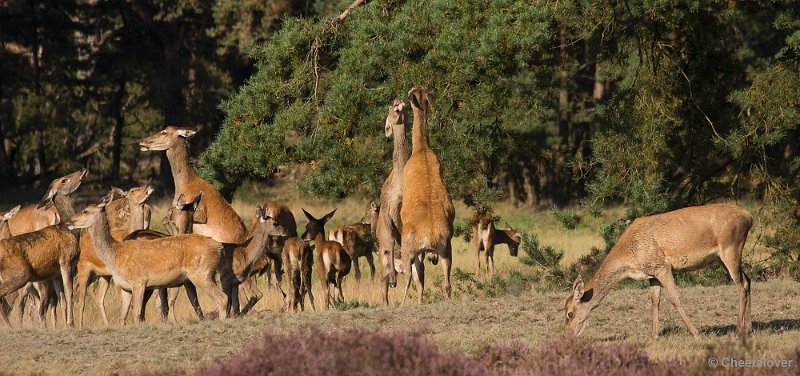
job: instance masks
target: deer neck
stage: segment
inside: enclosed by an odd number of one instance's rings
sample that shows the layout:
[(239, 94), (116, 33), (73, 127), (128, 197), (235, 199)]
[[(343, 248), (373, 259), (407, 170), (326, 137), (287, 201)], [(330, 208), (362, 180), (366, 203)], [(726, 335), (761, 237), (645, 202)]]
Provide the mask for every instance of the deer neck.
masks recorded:
[(410, 154), (405, 131), (405, 126), (401, 124), (393, 127), (394, 148), (393, 153), (393, 170), (398, 172), (402, 176), (403, 169), (408, 159)]
[(116, 269), (115, 258), (116, 254), (112, 246), (117, 242), (112, 237), (105, 209), (97, 213), (99, 217), (89, 229), (96, 252), (99, 258), (111, 269)]
[(413, 117), (414, 115), (412, 133), (412, 151), (415, 152), (425, 149), (429, 149), (429, 135), (427, 114), (423, 111), (415, 106), (413, 106)]
[(319, 247), (319, 246), (324, 240), (325, 239), (324, 234), (324, 230), (322, 231), (317, 233), (315, 239), (315, 247)]
[(246, 264), (251, 265), (259, 258), (263, 257), (269, 237), (269, 231), (266, 225), (256, 221), (252, 237), (244, 250), (246, 258)]
[(73, 216), (75, 212), (72, 198), (60, 194), (56, 194), (53, 198), (53, 203), (62, 221), (66, 220)]
[(176, 190), (181, 186), (188, 185), (192, 178), (197, 177), (197, 174), (190, 162), (189, 149), (188, 141), (182, 138), (175, 143), (176, 144), (169, 148), (166, 153), (169, 161), (176, 188)]
[(513, 239), (509, 236), (506, 230), (498, 230), (496, 228), (494, 232), (493, 243), (498, 244), (508, 244), (515, 243)]
[(126, 199), (128, 204), (129, 212), (129, 221), (127, 230), (129, 233), (137, 230), (141, 230), (145, 228), (144, 223), (144, 204), (134, 204), (130, 199)]
[(615, 285), (625, 278), (624, 269), (615, 262), (607, 258), (608, 262), (604, 261), (593, 276), (589, 280), (586, 284), (585, 291), (592, 290), (591, 303), (591, 309), (596, 308)]

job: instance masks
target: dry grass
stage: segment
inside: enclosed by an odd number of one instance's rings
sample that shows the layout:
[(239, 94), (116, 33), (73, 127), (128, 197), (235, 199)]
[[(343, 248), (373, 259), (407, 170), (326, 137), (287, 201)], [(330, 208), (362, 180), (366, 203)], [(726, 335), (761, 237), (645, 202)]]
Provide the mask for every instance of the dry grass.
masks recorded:
[[(457, 282), (453, 301), (440, 301), (441, 268), (427, 265), (426, 304), (403, 307), (380, 307), (381, 287), (377, 281), (370, 281), (367, 263), (361, 259), (363, 281), (357, 282), (350, 276), (344, 288), (345, 299), (371, 308), (291, 314), (279, 313), (281, 303), (276, 290), (264, 288), (265, 296), (250, 316), (234, 320), (197, 322), (184, 294), (178, 300), (178, 324), (160, 323), (153, 303), (149, 303), (146, 324), (120, 328), (119, 300), (114, 287), (110, 291), (105, 303), (113, 327), (102, 328), (90, 286), (85, 329), (41, 329), (29, 318), (10, 331), (0, 332), (0, 370), (23, 374), (106, 374), (112, 372), (135, 373), (144, 369), (163, 371), (170, 368), (194, 368), (215, 358), (231, 356), (260, 337), (263, 331), (284, 333), (312, 328), (377, 328), (402, 332), (421, 331), (441, 346), (471, 353), (495, 341), (518, 340), (531, 345), (559, 335), (563, 329), (563, 307), (566, 291), (541, 293), (527, 290), (518, 296), (507, 294), (493, 299), (459, 292)], [(740, 343), (732, 334), (738, 305), (737, 292), (733, 286), (684, 288), (680, 290), (683, 303), (695, 323), (706, 334), (701, 341), (693, 341), (667, 299), (662, 299), (661, 322), (666, 334), (656, 341), (649, 338), (649, 297), (646, 289), (614, 290), (594, 313), (585, 335), (604, 343), (628, 342), (640, 345), (655, 358), (678, 358), (685, 362), (701, 362), (710, 355), (736, 355), (780, 357), (796, 349), (800, 339), (800, 294), (797, 283), (779, 280), (753, 284), (753, 315), (755, 332), (747, 344)], [(565, 265), (594, 247), (604, 245), (596, 230), (608, 219), (587, 219), (575, 230), (567, 231), (547, 213), (500, 204), (495, 212), (517, 229), (536, 232), (543, 243), (565, 250)], [(350, 199), (338, 202), (303, 198), (290, 189), (270, 189), (259, 191), (250, 186), (249, 194), (239, 194), (233, 205), (248, 224), (257, 200), (271, 199), (283, 202), (294, 212), (301, 232), (306, 222), (301, 207), (316, 215), (339, 208), (328, 228), (338, 224), (358, 222), (368, 205), (369, 199)], [(454, 238), (454, 267), (470, 273), (475, 273), (475, 261), (467, 242)], [(517, 261), (501, 246), (496, 255), (496, 268), (503, 277), (514, 271), (530, 273), (530, 269)], [(167, 208), (167, 199), (155, 204), (153, 227), (160, 230), (159, 220)], [(463, 204), (457, 203), (457, 221), (466, 222), (471, 214)], [(313, 287), (318, 307), (322, 307), (322, 292), (315, 274)], [(400, 301), (401, 289), (395, 289), (389, 294), (393, 305)], [(201, 293), (201, 303), (208, 311), (214, 305)], [(621, 214), (621, 209), (615, 209), (607, 218)]]

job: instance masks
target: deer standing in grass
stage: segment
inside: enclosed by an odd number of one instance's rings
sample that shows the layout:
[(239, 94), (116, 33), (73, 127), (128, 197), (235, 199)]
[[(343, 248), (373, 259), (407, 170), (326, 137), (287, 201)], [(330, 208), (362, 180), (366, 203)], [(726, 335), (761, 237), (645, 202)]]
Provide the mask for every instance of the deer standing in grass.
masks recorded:
[(216, 189), (198, 175), (191, 163), (189, 153), (189, 145), (187, 139), (191, 137), (197, 132), (193, 129), (168, 126), (162, 130), (140, 141), (140, 147), (142, 151), (165, 151), (170, 164), (175, 185), (174, 203), (182, 193), (185, 197), (197, 197), (200, 192), (204, 192), (204, 198), (194, 218), (194, 233), (206, 236), (222, 243), (240, 244), (246, 240), (248, 235), (243, 222), (230, 205)]
[[(79, 256), (78, 233), (69, 229), (63, 225), (53, 225), (37, 231), (12, 237), (0, 241), (0, 299), (19, 289), (29, 282), (45, 281), (53, 279), (60, 275), (64, 289), (59, 293), (61, 302), (65, 302), (65, 318), (67, 326), (73, 326), (73, 306), (72, 302), (73, 284), (72, 279), (73, 265)], [(61, 218), (73, 215), (74, 211), (71, 195), (79, 186), (87, 171), (81, 170), (52, 181), (40, 206), (54, 205)], [(0, 309), (0, 320), (7, 326), (11, 326), (4, 310)]]
[(220, 318), (226, 319), (225, 295), (215, 282), (215, 278), (223, 247), (219, 242), (205, 236), (193, 234), (173, 236), (149, 240), (141, 239), (118, 242), (111, 235), (105, 211), (113, 196), (113, 192), (101, 199), (100, 203), (90, 205), (81, 212), (71, 217), (67, 224), (71, 228), (88, 228), (92, 236), (96, 252), (112, 273), (114, 281), (131, 295), (136, 321), (141, 322), (143, 318), (145, 291), (160, 288), (178, 287), (189, 281), (200, 287), (218, 305)]
[[(277, 221), (268, 215), (266, 209), (258, 205), (256, 209), (256, 215), (258, 219), (251, 229), (252, 237), (241, 244), (226, 244), (218, 271), (223, 290), (227, 296), (227, 309), (235, 316), (239, 316), (239, 285), (249, 279), (252, 266), (259, 260), (263, 258), (270, 237), (285, 237), (287, 232)], [(255, 285), (251, 286), (259, 297), (262, 295)]]
[(658, 314), (661, 288), (665, 288), (669, 299), (694, 337), (699, 339), (699, 332), (689, 319), (679, 299), (672, 271), (698, 270), (720, 260), (729, 273), (733, 281), (739, 288), (739, 307), (737, 331), (740, 335), (747, 335), (752, 329), (750, 309), (750, 279), (742, 269), (742, 254), (748, 233), (754, 223), (751, 213), (736, 206), (727, 204), (712, 204), (702, 206), (689, 207), (661, 214), (638, 218), (626, 229), (593, 276), (585, 284), (580, 276), (574, 281), (572, 294), (565, 303), (565, 334), (570, 335), (580, 335), (592, 310), (596, 308), (614, 285), (623, 279), (649, 280), (652, 306), (652, 337), (659, 336)]
[[(379, 214), (379, 206), (372, 202), (368, 211), (362, 219), (362, 223), (358, 223), (338, 226), (329, 232), (328, 241), (335, 241), (341, 244), (352, 260), (356, 280), (360, 280), (361, 275), (358, 258), (365, 257), (370, 268), (370, 277), (374, 280), (375, 268), (372, 254), (375, 248), (375, 241), (373, 229)], [(364, 223), (366, 221), (370, 223)]]
[[(392, 170), (381, 188), (380, 205), (377, 221), (374, 225), (383, 282), (383, 298), (385, 306), (389, 304), (388, 297), (389, 288), (397, 287), (397, 273), (402, 270), (401, 264), (396, 261), (400, 252), (402, 224), (400, 213), (403, 199), (403, 172), (410, 155), (406, 134), (406, 117), (405, 102), (396, 99), (389, 107), (385, 124), (385, 136), (393, 139)], [(419, 275), (424, 275), (424, 266), (418, 257), (414, 263), (415, 272), (411, 274), (419, 287), (424, 281), (419, 279)]]
[[(8, 228), (8, 220), (16, 215), (19, 210), (21, 206), (19, 205), (15, 207), (4, 213), (0, 213), (0, 240), (8, 238), (12, 236)], [(7, 316), (11, 310), (11, 307), (5, 298), (0, 298), (0, 309), (4, 310)], [(16, 299), (15, 295), (11, 300)], [(16, 292), (9, 295), (17, 294)]]
[[(324, 225), (333, 217), (335, 210), (318, 219), (303, 209), (303, 213), (309, 221), (304, 233), (301, 237), (305, 242), (314, 240), (314, 250), (316, 267), (321, 284), (325, 293), (326, 308), (334, 307), (337, 302), (344, 302), (342, 290), (343, 278), (349, 273), (351, 265), (351, 260), (349, 255), (344, 249), (341, 244), (335, 241), (326, 241)], [(306, 277), (307, 281), (303, 281), (303, 289), (311, 290), (310, 277)], [(331, 283), (334, 287), (333, 295), (331, 294), (330, 287)], [(308, 271), (305, 273), (310, 273), (310, 265), (308, 265)]]
[(478, 273), (481, 269), (480, 252), (484, 251), (485, 262), (487, 267), (487, 271), (490, 277), (494, 274), (494, 262), (493, 257), (495, 246), (499, 244), (507, 244), (511, 256), (516, 257), (521, 239), (520, 234), (506, 223), (505, 228), (501, 230), (496, 229), (493, 223), (493, 218), (491, 213), (474, 214), (472, 221), (472, 230), (471, 243), (476, 259)]
[[(112, 201), (106, 209), (111, 233), (113, 238), (118, 241), (122, 241), (126, 236), (138, 230), (143, 230), (149, 228), (149, 219), (151, 210), (145, 202), (153, 192), (153, 188), (149, 183), (145, 185), (132, 188), (126, 192), (116, 187), (114, 190), (121, 198)], [(80, 255), (77, 266), (78, 302), (78, 317), (79, 327), (83, 326), (86, 293), (92, 274), (98, 277), (95, 300), (98, 307), (104, 324), (109, 325), (104, 302), (111, 277), (111, 273), (95, 251), (91, 235), (88, 231), (82, 230), (80, 241)], [(122, 307), (122, 318), (127, 316), (128, 307)]]
[[(452, 262), (452, 237), (455, 212), (444, 182), (442, 167), (436, 155), (429, 147), (428, 116), (430, 111), (432, 97), (426, 89), (418, 86), (410, 90), (409, 95), (414, 116), (412, 134), (412, 153), (403, 170), (403, 194), (400, 214), (402, 223), (401, 244), (401, 257), (404, 265), (403, 270), (411, 270), (412, 264), (426, 252), (436, 253), (442, 264), (444, 279), (443, 290), (447, 299), (451, 297), (450, 271)], [(410, 276), (408, 276), (401, 305), (404, 304), (411, 282)], [(418, 301), (422, 302), (424, 285), (419, 284)]]
[[(264, 208), (267, 216), (274, 218), (277, 223), (286, 230), (286, 236), (270, 236), (265, 248), (266, 248), (264, 255), (255, 262), (250, 270), (250, 276), (241, 284), (242, 292), (246, 295), (249, 307), (253, 306), (264, 296), (257, 287), (257, 277), (267, 273), (269, 273), (267, 284), (276, 286), (281, 299), (285, 299), (284, 293), (280, 287), (282, 274), (282, 257), (283, 250), (286, 240), (293, 237), (297, 237), (297, 225), (294, 216), (288, 207), (274, 201), (266, 201), (260, 205)], [(258, 219), (254, 215), (250, 229), (251, 233)], [(245, 307), (241, 313), (246, 314), (247, 310)]]

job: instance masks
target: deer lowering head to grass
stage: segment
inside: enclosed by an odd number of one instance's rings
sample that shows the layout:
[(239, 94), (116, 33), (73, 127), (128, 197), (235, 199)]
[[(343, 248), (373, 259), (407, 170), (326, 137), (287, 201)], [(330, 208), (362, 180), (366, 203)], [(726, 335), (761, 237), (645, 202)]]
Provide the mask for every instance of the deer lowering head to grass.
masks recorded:
[(652, 337), (659, 336), (658, 315), (661, 287), (665, 288), (669, 299), (693, 336), (699, 339), (699, 332), (689, 319), (679, 299), (673, 275), (673, 271), (697, 270), (719, 260), (728, 271), (733, 281), (739, 288), (739, 310), (737, 330), (741, 336), (751, 332), (752, 324), (750, 313), (750, 279), (742, 269), (742, 253), (748, 233), (753, 224), (753, 218), (750, 213), (736, 206), (727, 204), (712, 204), (702, 206), (689, 207), (661, 214), (638, 218), (626, 229), (593, 276), (585, 284), (580, 276), (574, 281), (572, 294), (565, 302), (565, 335), (580, 335), (592, 310), (596, 308), (614, 285), (623, 279), (649, 280), (652, 306)]
[[(266, 214), (266, 209), (258, 205), (256, 209), (257, 220), (252, 229), (252, 237), (242, 244), (226, 244), (219, 268), (219, 276), (223, 290), (228, 298), (226, 307), (234, 315), (239, 315), (239, 309), (238, 286), (250, 277), (250, 270), (254, 263), (263, 257), (270, 236), (279, 237), (285, 237), (287, 232), (276, 220)], [(248, 303), (248, 311), (257, 301)], [(259, 290), (256, 295), (262, 296)], [(258, 287), (252, 286), (256, 291)]]
[(217, 305), (221, 319), (226, 318), (225, 295), (215, 282), (215, 278), (220, 260), (223, 246), (218, 242), (205, 236), (192, 234), (167, 237), (149, 240), (133, 240), (118, 242), (111, 235), (105, 210), (112, 197), (113, 192), (101, 199), (100, 203), (90, 205), (81, 212), (71, 217), (67, 224), (71, 228), (89, 228), (97, 254), (109, 269), (116, 284), (131, 292), (134, 312), (137, 322), (143, 319), (144, 296), (146, 290), (182, 286), (187, 280), (202, 288)]
[(369, 210), (362, 219), (362, 221), (370, 221), (370, 223), (360, 223), (338, 226), (331, 230), (329, 234), (328, 240), (337, 242), (341, 244), (352, 260), (356, 280), (360, 280), (361, 275), (358, 258), (365, 257), (370, 268), (370, 277), (374, 280), (375, 268), (372, 254), (375, 247), (375, 240), (372, 231), (372, 223), (376, 222), (379, 211), (378, 206), (372, 203)]
[[(34, 232), (11, 237), (0, 241), (0, 292), (0, 299), (24, 286), (29, 282), (46, 281), (60, 277), (63, 284), (63, 291), (59, 292), (61, 302), (65, 302), (65, 318), (67, 326), (73, 326), (73, 316), (72, 297), (73, 287), (72, 276), (73, 266), (79, 254), (77, 233), (62, 225), (53, 225)], [(71, 195), (79, 186), (86, 174), (86, 170), (82, 170), (54, 180), (50, 185), (40, 207), (54, 205), (61, 218), (72, 215), (74, 211)], [(11, 326), (4, 310), (0, 309), (0, 319), (7, 326)]]
[[(326, 308), (334, 307), (338, 302), (344, 302), (342, 290), (342, 285), (344, 277), (349, 273), (351, 265), (351, 260), (349, 255), (344, 249), (340, 243), (333, 241), (326, 241), (324, 236), (325, 232), (324, 226), (332, 217), (336, 211), (335, 210), (318, 219), (303, 209), (303, 213), (309, 221), (305, 231), (301, 238), (306, 241), (314, 241), (315, 262), (319, 278), (325, 294)], [(331, 283), (334, 287), (333, 295), (331, 294), (330, 287)]]
[[(121, 197), (111, 202), (106, 209), (111, 233), (113, 238), (118, 241), (122, 241), (128, 234), (149, 228), (150, 207), (145, 203), (155, 189), (149, 183), (142, 186), (134, 187), (127, 191), (116, 188), (112, 190)], [(83, 326), (86, 293), (92, 275), (98, 276), (95, 300), (100, 312), (102, 320), (105, 325), (109, 324), (104, 302), (106, 294), (110, 285), (111, 273), (96, 253), (91, 235), (88, 231), (82, 230), (80, 241), (80, 255), (77, 266), (78, 302), (78, 319), (79, 327)], [(124, 311), (122, 317), (126, 317), (128, 307), (122, 307)]]
[(247, 232), (241, 219), (219, 192), (214, 187), (199, 176), (190, 162), (188, 138), (193, 136), (197, 132), (193, 129), (168, 126), (162, 130), (142, 140), (140, 146), (142, 151), (165, 151), (171, 167), (175, 185), (175, 193), (173, 202), (182, 194), (186, 197), (195, 197), (202, 191), (205, 196), (201, 205), (197, 212), (206, 214), (194, 216), (194, 233), (207, 236), (220, 242), (237, 244), (247, 240)]
[(494, 254), (495, 246), (499, 244), (507, 244), (511, 256), (516, 257), (521, 238), (518, 232), (506, 223), (505, 228), (501, 230), (495, 228), (493, 221), (493, 217), (491, 213), (475, 214), (472, 219), (472, 232), (471, 243), (476, 259), (478, 273), (481, 269), (480, 252), (484, 251), (485, 262), (489, 276), (492, 276), (494, 271)]
[(385, 306), (389, 304), (388, 297), (389, 288), (397, 287), (397, 270), (395, 260), (400, 251), (402, 223), (400, 213), (403, 196), (403, 173), (405, 165), (410, 155), (406, 134), (406, 116), (405, 103), (396, 99), (388, 109), (384, 132), (387, 138), (393, 138), (392, 170), (382, 186), (377, 220), (374, 224), (376, 239), (378, 243), (378, 255), (381, 266), (381, 273), (383, 281), (383, 298)]
[[(426, 89), (418, 86), (413, 88), (409, 93), (414, 116), (412, 134), (412, 153), (403, 171), (401, 219), (402, 223), (401, 242), (401, 256), (405, 270), (411, 270), (414, 259), (426, 252), (435, 253), (441, 261), (444, 277), (443, 290), (446, 297), (451, 298), (450, 270), (452, 263), (452, 236), (455, 211), (444, 182), (442, 167), (435, 153), (430, 149), (428, 139), (428, 120), (432, 97)], [(403, 298), (404, 304), (411, 282), (410, 275), (406, 283)], [(423, 285), (418, 293), (418, 301), (422, 303)]]

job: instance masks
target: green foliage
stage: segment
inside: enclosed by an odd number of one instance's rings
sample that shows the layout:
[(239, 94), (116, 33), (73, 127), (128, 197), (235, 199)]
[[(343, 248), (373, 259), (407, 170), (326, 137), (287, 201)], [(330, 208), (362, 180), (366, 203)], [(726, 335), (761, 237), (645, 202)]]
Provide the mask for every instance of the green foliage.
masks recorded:
[(577, 228), (580, 224), (582, 220), (582, 216), (574, 210), (567, 209), (561, 210), (555, 207), (547, 211), (556, 221), (560, 222), (565, 229), (572, 230)]
[(455, 268), (451, 276), (453, 285), (457, 293), (469, 296), (482, 297), (496, 297), (506, 295), (518, 296), (531, 289), (541, 281), (541, 276), (536, 273), (526, 275), (516, 271), (511, 271), (508, 275), (494, 274), (488, 281), (483, 281), (477, 278), (474, 273), (466, 272), (459, 268)]
[(549, 245), (541, 245), (537, 235), (524, 232), (520, 232), (522, 240), (520, 246), (524, 254), (519, 259), (520, 262), (526, 265), (535, 265), (547, 269), (553, 269), (558, 268), (560, 262), (563, 257), (564, 252)]
[(336, 309), (342, 311), (354, 309), (359, 308), (376, 308), (376, 305), (372, 305), (366, 302), (362, 302), (357, 300), (351, 300), (349, 301), (338, 302), (334, 305)]

